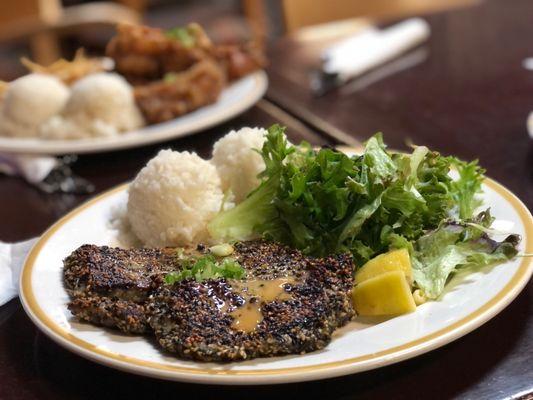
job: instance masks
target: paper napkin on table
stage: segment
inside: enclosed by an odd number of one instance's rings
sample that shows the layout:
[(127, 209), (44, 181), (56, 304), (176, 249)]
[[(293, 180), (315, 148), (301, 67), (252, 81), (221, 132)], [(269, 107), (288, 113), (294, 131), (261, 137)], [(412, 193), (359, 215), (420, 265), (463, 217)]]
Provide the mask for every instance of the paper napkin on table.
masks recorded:
[(378, 65), (386, 62), (426, 40), (430, 34), (429, 24), (425, 20), (418, 18), (412, 18), (382, 30), (371, 27), (326, 49), (322, 55), (324, 71), (352, 77), (361, 74)]
[(20, 176), (31, 183), (35, 183), (40, 182), (46, 178), (49, 174), (58, 164), (57, 158), (52, 157), (25, 155), (17, 155), (4, 153), (0, 153), (0, 173), (2, 173), (13, 176)]
[(19, 281), (21, 270), (27, 255), (37, 240), (37, 237), (26, 241), (15, 243), (8, 243), (0, 242), (0, 306), (6, 303), (18, 295)]
[(20, 176), (30, 183), (37, 183), (43, 181), (58, 164), (58, 160), (54, 157), (23, 155), (19, 155), (4, 153), (0, 153), (0, 172), (12, 176)]
[(420, 18), (412, 18), (384, 29), (379, 29), (375, 27), (369, 27), (346, 39), (324, 50), (322, 54), (321, 81), (315, 83), (315, 91), (326, 90), (338, 86), (372, 69), (395, 59), (403, 53), (425, 41), (430, 35), (430, 26), (426, 21)]

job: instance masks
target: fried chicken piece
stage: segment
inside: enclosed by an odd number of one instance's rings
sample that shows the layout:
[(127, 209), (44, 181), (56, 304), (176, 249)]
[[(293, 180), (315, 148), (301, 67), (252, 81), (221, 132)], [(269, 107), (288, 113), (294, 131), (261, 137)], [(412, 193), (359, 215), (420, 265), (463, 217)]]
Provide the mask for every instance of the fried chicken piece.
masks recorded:
[(265, 59), (259, 46), (253, 43), (238, 45), (213, 45), (199, 24), (190, 24), (183, 28), (176, 28), (166, 31), (156, 28), (123, 24), (118, 26), (116, 35), (108, 44), (107, 55), (115, 60), (115, 69), (135, 86), (135, 98), (147, 121), (152, 124), (166, 121), (195, 110), (203, 106), (215, 102), (227, 82), (240, 78), (265, 65)]
[(213, 53), (215, 57), (222, 65), (225, 69), (228, 81), (236, 80), (254, 71), (262, 68), (266, 66), (266, 59), (260, 45), (256, 42), (249, 42), (244, 44), (238, 45), (227, 44), (223, 45), (218, 45), (214, 48)]
[(107, 55), (115, 60), (116, 70), (134, 84), (162, 79), (166, 73), (185, 71), (194, 64), (208, 58), (213, 58), (219, 63), (226, 73), (228, 81), (236, 80), (256, 70), (265, 66), (266, 62), (262, 49), (255, 41), (243, 44), (228, 44), (214, 45), (200, 26), (194, 23), (188, 25), (184, 28), (175, 28), (167, 31), (157, 28), (122, 24), (117, 27), (117, 34), (107, 45)]
[(201, 107), (215, 102), (226, 83), (225, 74), (218, 64), (209, 59), (194, 64), (188, 71), (172, 74), (167, 74), (165, 79), (144, 85), (134, 87), (134, 93), (137, 104), (143, 113), (147, 121), (152, 124), (166, 121), (195, 110)]
[(122, 24), (117, 27), (117, 34), (108, 44), (106, 51), (107, 55), (115, 61), (115, 69), (133, 83), (143, 83), (149, 81), (162, 79), (167, 72), (180, 72), (186, 70), (196, 63), (206, 58), (212, 50), (213, 45), (201, 27), (197, 24), (190, 24), (186, 27), (165, 31), (161, 29), (134, 25)]

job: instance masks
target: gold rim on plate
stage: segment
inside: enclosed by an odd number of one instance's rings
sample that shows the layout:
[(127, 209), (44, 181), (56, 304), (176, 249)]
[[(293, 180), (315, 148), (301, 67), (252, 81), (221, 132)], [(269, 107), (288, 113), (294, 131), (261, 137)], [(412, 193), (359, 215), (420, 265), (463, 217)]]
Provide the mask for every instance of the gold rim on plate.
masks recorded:
[[(47, 316), (36, 301), (31, 282), (35, 261), (41, 250), (56, 231), (78, 214), (106, 198), (126, 189), (127, 184), (123, 184), (100, 195), (76, 208), (58, 221), (44, 233), (32, 249), (25, 262), (20, 281), (20, 293), (23, 306), (30, 317), (47, 335), (57, 342), (67, 347), (78, 354), (97, 362), (127, 371), (160, 378), (197, 382), (213, 381), (208, 376), (222, 378), (218, 383), (246, 384), (291, 382), (339, 376), (371, 369), (401, 361), (429, 351), (448, 343), (472, 331), (493, 317), (510, 303), (520, 292), (526, 284), (533, 271), (531, 258), (523, 257), (517, 271), (504, 288), (485, 304), (462, 319), (429, 335), (389, 349), (367, 355), (314, 365), (244, 371), (227, 369), (223, 370), (201, 369), (178, 366), (143, 360), (102, 349), (71, 334)], [(508, 201), (519, 215), (525, 230), (524, 244), (526, 253), (533, 253), (533, 217), (525, 205), (513, 194), (501, 184), (487, 178), (484, 183)], [(305, 375), (297, 377), (298, 373), (309, 373)], [(235, 381), (235, 377), (240, 377), (241, 381)], [(261, 381), (261, 377), (268, 378)]]

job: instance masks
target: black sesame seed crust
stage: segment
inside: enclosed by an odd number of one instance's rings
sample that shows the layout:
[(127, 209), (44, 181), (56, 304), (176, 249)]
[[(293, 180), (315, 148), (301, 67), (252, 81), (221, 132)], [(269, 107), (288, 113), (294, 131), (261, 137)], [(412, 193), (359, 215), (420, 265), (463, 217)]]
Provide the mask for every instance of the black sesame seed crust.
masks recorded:
[[(81, 247), (65, 260), (64, 279), (72, 300), (68, 307), (77, 318), (99, 325), (113, 327), (129, 333), (155, 333), (157, 341), (166, 350), (184, 358), (206, 361), (232, 361), (288, 354), (299, 354), (324, 348), (329, 342), (334, 330), (348, 322), (354, 314), (349, 294), (353, 284), (354, 267), (350, 255), (340, 255), (317, 259), (304, 256), (298, 251), (273, 243), (253, 241), (236, 244), (233, 256), (246, 270), (245, 280), (292, 277), (292, 284), (285, 285), (285, 290), (290, 293), (290, 298), (261, 304), (263, 319), (254, 331), (248, 333), (232, 329), (233, 317), (219, 308), (221, 301), (234, 308), (244, 304), (242, 294), (224, 279), (208, 280), (200, 283), (193, 280), (182, 281), (172, 285), (165, 285), (163, 279), (165, 272), (176, 269), (175, 251), (168, 249), (138, 249), (126, 250), (85, 245)], [(144, 267), (130, 269), (131, 262)]]
[(215, 300), (223, 300), (233, 306), (238, 306), (242, 300), (239, 292), (232, 289), (230, 280), (209, 280), (201, 283), (185, 281), (169, 286), (159, 286), (149, 301), (150, 323), (161, 346), (168, 351), (176, 353), (181, 357), (204, 361), (231, 361), (290, 354), (300, 354), (324, 348), (330, 341), (334, 330), (348, 322), (354, 314), (349, 294), (353, 284), (353, 264), (350, 256), (342, 255), (319, 259), (305, 257), (298, 251), (272, 243), (255, 241), (236, 244), (234, 256), (246, 270), (246, 279), (271, 279), (290, 276), (296, 279), (290, 287), (291, 299), (274, 301), (261, 305), (263, 319), (254, 332), (246, 333), (232, 328), (233, 316), (220, 311)]
[(142, 333), (151, 330), (148, 324), (145, 303), (154, 288), (154, 277), (176, 269), (175, 260), (175, 251), (171, 249), (127, 249), (112, 248), (105, 246), (83, 245), (64, 260), (64, 282), (72, 300), (69, 304), (69, 309), (78, 319), (105, 326), (118, 328), (126, 333)]

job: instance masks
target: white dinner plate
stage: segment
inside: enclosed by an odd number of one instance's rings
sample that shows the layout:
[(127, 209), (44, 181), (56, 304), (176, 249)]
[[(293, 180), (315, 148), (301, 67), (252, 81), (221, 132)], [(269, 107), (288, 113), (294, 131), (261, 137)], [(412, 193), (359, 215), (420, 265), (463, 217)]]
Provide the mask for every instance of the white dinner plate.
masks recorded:
[(217, 102), (167, 122), (152, 125), (113, 137), (71, 140), (48, 140), (36, 138), (22, 138), (0, 137), (0, 152), (52, 155), (69, 154), (96, 153), (141, 146), (154, 143), (166, 141), (191, 134), (217, 125), (238, 115), (254, 105), (264, 94), (268, 85), (268, 79), (264, 71), (257, 71), (233, 83), (224, 89)]
[[(127, 185), (123, 185), (99, 196), (74, 210), (55, 224), (44, 234), (28, 256), (21, 276), (20, 293), (23, 306), (32, 320), (45, 334), (64, 347), (86, 358), (108, 366), (138, 374), (177, 381), (217, 384), (268, 384), (314, 380), (350, 374), (383, 366), (413, 357), (444, 345), (472, 331), (502, 311), (519, 293), (527, 283), (532, 273), (531, 258), (523, 257), (464, 276), (456, 275), (447, 286), (445, 294), (440, 300), (423, 304), (413, 313), (379, 322), (357, 319), (335, 333), (332, 341), (325, 349), (308, 354), (259, 359), (225, 364), (207, 363), (182, 360), (162, 352), (149, 340), (141, 336), (127, 336), (114, 331), (75, 321), (66, 307), (69, 299), (62, 282), (62, 260), (81, 244), (112, 245), (117, 244), (117, 232), (109, 222), (127, 200)], [(485, 205), (490, 206), (499, 226), (506, 226), (523, 237), (519, 251), (533, 253), (533, 219), (527, 208), (509, 190), (488, 178), (483, 185)]]

